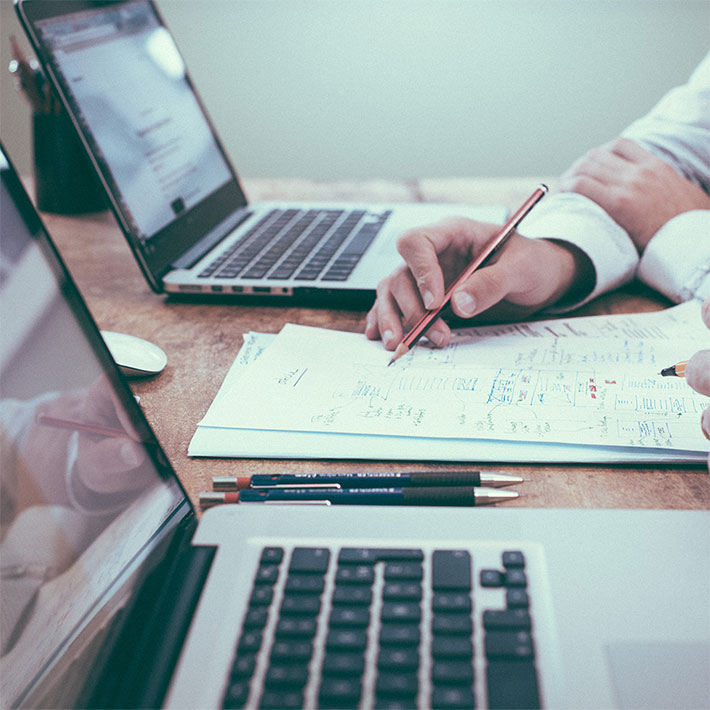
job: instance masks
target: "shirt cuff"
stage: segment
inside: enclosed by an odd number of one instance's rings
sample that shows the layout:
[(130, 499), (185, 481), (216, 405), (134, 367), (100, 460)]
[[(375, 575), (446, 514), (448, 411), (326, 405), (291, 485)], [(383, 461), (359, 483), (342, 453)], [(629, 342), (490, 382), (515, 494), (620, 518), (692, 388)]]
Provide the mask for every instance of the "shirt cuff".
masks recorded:
[(696, 298), (702, 299), (710, 295), (710, 233), (710, 210), (695, 210), (680, 214), (667, 222), (651, 239), (645, 249), (638, 266), (637, 278), (676, 302), (681, 302)]
[(551, 196), (536, 208), (522, 223), (519, 233), (528, 238), (543, 238), (572, 244), (588, 256), (595, 270), (595, 283), (592, 291), (573, 303), (565, 303), (563, 307), (548, 309), (549, 312), (561, 312), (571, 310), (580, 306), (607, 291), (613, 290), (633, 279), (639, 258), (637, 250), (627, 233), (598, 205), (584, 196), (574, 193), (559, 193)]

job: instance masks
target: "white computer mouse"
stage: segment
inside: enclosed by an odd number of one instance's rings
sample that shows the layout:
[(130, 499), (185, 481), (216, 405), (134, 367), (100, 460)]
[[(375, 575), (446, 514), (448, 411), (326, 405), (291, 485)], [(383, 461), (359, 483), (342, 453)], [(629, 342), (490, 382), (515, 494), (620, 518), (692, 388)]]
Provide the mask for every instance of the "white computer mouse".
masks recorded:
[(156, 375), (162, 371), (167, 363), (167, 357), (164, 351), (156, 345), (148, 341), (138, 337), (122, 333), (107, 331), (101, 331), (102, 336), (111, 354), (119, 368), (126, 376), (136, 377)]

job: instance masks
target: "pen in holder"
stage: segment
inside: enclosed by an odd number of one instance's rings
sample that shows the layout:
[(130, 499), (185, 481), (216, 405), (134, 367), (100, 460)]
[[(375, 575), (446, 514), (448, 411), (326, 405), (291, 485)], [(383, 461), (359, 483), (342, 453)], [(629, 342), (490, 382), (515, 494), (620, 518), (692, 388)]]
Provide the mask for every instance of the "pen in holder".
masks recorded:
[(85, 152), (70, 117), (63, 109), (57, 112), (33, 112), (32, 117), (36, 207), (41, 211), (59, 214), (77, 214), (101, 211), (106, 209), (108, 205), (104, 190)]

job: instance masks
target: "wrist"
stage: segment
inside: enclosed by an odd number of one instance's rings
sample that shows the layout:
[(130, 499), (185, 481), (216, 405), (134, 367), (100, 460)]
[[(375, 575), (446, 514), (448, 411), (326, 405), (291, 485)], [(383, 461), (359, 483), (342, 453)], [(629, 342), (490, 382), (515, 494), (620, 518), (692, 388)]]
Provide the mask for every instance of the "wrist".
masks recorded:
[(595, 270), (591, 259), (579, 248), (571, 243), (553, 239), (545, 239), (544, 242), (552, 248), (551, 254), (554, 255), (554, 273), (560, 274), (559, 282), (549, 300), (543, 307), (559, 307), (583, 301), (593, 290), (595, 285)]

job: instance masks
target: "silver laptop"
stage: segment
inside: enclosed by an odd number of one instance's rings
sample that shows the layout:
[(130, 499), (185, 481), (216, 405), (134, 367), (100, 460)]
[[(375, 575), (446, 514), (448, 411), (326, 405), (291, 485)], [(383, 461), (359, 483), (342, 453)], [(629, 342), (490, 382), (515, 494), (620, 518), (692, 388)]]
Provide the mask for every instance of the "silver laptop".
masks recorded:
[[(454, 212), (493, 223), (503, 221), (506, 210), (492, 206), (418, 204), (248, 203), (237, 177), (196, 92), (174, 41), (151, 0), (91, 1), (17, 0), (18, 14), (50, 79), (63, 99), (106, 190), (116, 218), (153, 290), (185, 294), (299, 296), (313, 299), (372, 299), (377, 283), (400, 263), (395, 240), (404, 229), (436, 221)], [(240, 96), (237, 81), (232, 85), (234, 101), (250, 101), (249, 96)]]
[(701, 511), (549, 510), (233, 504), (207, 510), (200, 524), (166, 457), (109, 354), (90, 315), (15, 174), (0, 149), (1, 210), (0, 349), (1, 524), (0, 553), (0, 707), (195, 708), (707, 708), (710, 704), (710, 513)]

